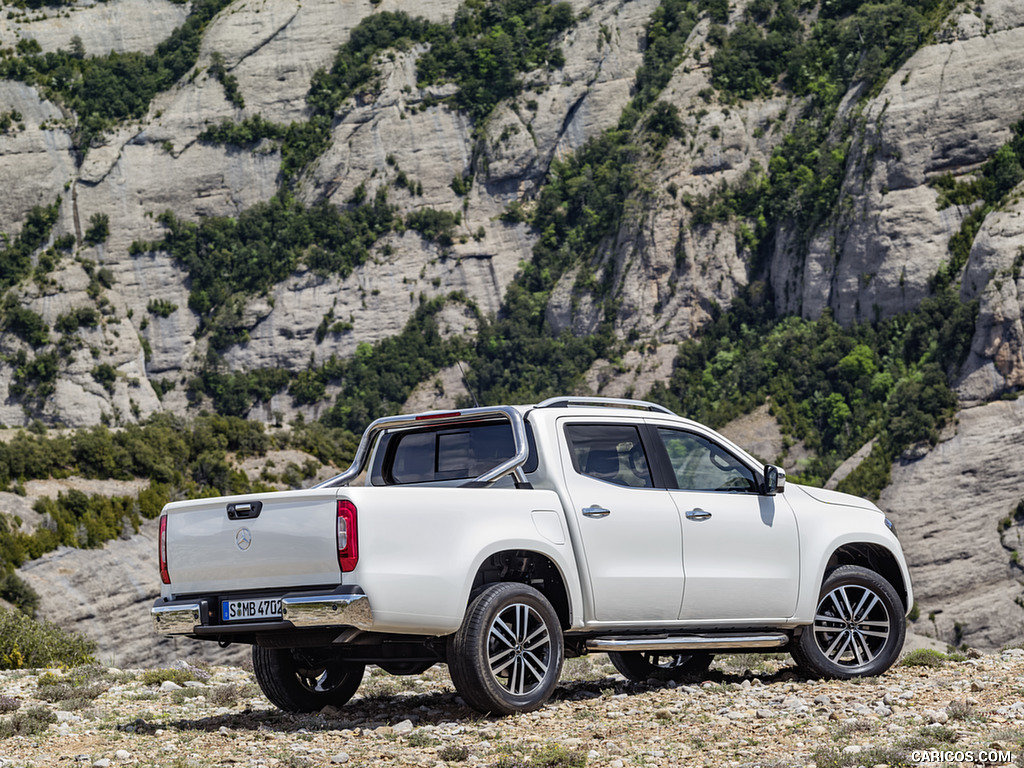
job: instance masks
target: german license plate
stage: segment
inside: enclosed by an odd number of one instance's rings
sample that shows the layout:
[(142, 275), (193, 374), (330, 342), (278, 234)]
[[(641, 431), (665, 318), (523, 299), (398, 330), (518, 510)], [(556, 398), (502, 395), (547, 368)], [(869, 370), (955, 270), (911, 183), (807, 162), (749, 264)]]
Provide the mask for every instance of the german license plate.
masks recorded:
[(239, 599), (222, 601), (222, 618), (223, 622), (261, 620), (282, 618), (282, 610), (281, 599)]

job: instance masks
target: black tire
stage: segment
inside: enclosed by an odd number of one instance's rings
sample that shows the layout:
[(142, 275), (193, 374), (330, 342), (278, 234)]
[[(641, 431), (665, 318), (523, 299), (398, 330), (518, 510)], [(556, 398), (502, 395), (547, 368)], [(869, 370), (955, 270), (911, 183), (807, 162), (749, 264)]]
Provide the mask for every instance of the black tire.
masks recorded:
[(467, 705), (481, 712), (500, 715), (537, 710), (548, 700), (558, 682), (564, 657), (562, 629), (557, 614), (543, 594), (528, 585), (517, 583), (500, 583), (487, 586), (471, 601), (460, 630), (448, 638), (447, 661), (453, 683)]
[(610, 661), (620, 673), (632, 682), (643, 682), (652, 679), (664, 682), (671, 681), (679, 682), (695, 680), (707, 671), (713, 659), (713, 654), (705, 652), (666, 652), (632, 651), (628, 652), (608, 652)]
[(329, 705), (340, 707), (350, 700), (361, 683), (365, 668), (365, 664), (335, 659), (318, 661), (314, 656), (289, 649), (264, 648), (254, 644), (252, 654), (254, 671), (258, 684), (269, 701), (283, 711), (301, 713), (317, 712)]
[(874, 571), (859, 566), (845, 565), (828, 572), (821, 588), (813, 624), (805, 628), (791, 649), (791, 654), (799, 667), (811, 676), (839, 679), (878, 675), (886, 671), (897, 659), (902, 649), (906, 632), (903, 603), (890, 583)]

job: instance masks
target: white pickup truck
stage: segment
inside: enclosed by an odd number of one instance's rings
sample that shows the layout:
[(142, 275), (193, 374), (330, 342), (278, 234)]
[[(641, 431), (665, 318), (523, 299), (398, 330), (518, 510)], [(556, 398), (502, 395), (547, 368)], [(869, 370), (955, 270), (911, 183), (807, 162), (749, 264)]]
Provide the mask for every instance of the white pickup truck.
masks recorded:
[(415, 674), (444, 661), (462, 698), (479, 711), (503, 714), (540, 708), (557, 685), (564, 658), (601, 650), (629, 680), (679, 679), (704, 673), (716, 652), (788, 650), (807, 674), (841, 678), (882, 673), (899, 657), (905, 634), (905, 615), (913, 603), (909, 573), (891, 521), (871, 502), (840, 493), (786, 483), (783, 470), (760, 462), (719, 434), (649, 402), (597, 398), (553, 398), (537, 405), (489, 407), (381, 418), (366, 429), (349, 470), (310, 489), (177, 502), (166, 505), (160, 520), (161, 595), (151, 611), (157, 631), (211, 641), (251, 644), (256, 678), (270, 702), (287, 711), (313, 711), (351, 699), (369, 663), (395, 674)]

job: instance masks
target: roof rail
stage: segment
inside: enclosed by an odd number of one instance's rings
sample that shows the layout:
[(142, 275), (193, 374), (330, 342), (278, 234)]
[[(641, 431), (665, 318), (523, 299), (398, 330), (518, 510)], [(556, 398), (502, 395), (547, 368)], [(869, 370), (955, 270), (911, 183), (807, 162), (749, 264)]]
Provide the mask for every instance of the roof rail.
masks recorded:
[(675, 416), (673, 412), (665, 406), (647, 401), (619, 398), (593, 397), (558, 396), (547, 399), (536, 405), (536, 408), (567, 407), (578, 406), (609, 406), (638, 408)]
[(345, 486), (359, 475), (365, 467), (374, 442), (379, 434), (386, 431), (405, 429), (416, 426), (443, 425), (497, 417), (507, 419), (511, 425), (516, 453), (509, 459), (468, 482), (472, 484), (487, 485), (508, 474), (513, 474), (517, 486), (528, 486), (522, 467), (528, 459), (528, 444), (524, 419), (518, 409), (508, 406), (468, 408), (457, 411), (437, 411), (379, 418), (369, 425), (363, 434), (350, 467), (344, 472), (311, 487), (320, 488)]

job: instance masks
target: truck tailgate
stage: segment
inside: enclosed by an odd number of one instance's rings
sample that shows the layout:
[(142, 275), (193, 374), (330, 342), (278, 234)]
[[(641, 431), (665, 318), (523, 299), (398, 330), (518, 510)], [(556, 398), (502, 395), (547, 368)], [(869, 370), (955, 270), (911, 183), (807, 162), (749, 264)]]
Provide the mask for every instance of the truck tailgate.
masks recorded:
[[(266, 588), (309, 587), (315, 585), (338, 585), (341, 581), (336, 538), (337, 489), (311, 489), (177, 502), (167, 505), (167, 562), (173, 594), (177, 596), (203, 592), (241, 592)], [(229, 518), (229, 506), (241, 511), (233, 511), (237, 519)], [(259, 513), (253, 517), (253, 511), (258, 505)]]

